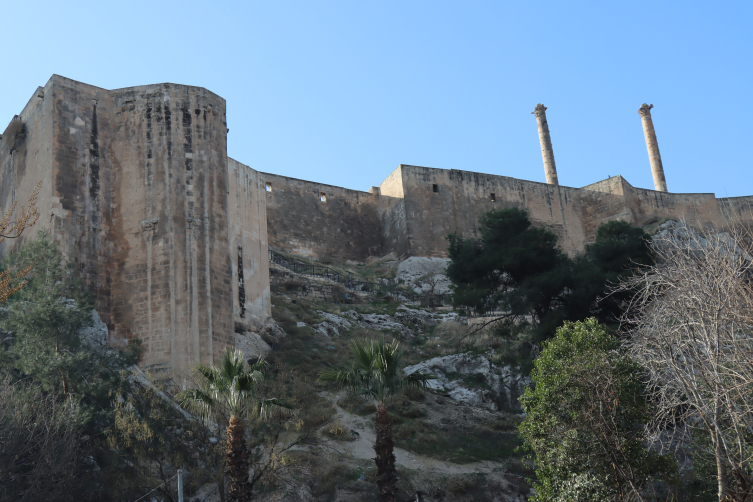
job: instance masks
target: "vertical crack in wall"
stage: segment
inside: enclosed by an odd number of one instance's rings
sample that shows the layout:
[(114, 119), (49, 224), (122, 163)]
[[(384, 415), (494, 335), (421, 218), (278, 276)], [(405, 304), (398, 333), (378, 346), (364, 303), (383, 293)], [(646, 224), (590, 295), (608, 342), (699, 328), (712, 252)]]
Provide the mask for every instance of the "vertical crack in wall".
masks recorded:
[(244, 280), (243, 257), (242, 251), (242, 247), (240, 244), (238, 247), (238, 296), (240, 311), (240, 317), (245, 319), (245, 304), (246, 298)]
[[(213, 241), (210, 237), (210, 229), (216, 237), (216, 229), (214, 225), (210, 226), (210, 208), (213, 197), (209, 194), (210, 186), (210, 180), (213, 180), (211, 166), (205, 169), (205, 174), (203, 184), (203, 201), (204, 207), (202, 215), (202, 226), (204, 242), (204, 274), (206, 301), (207, 322), (206, 347), (208, 359), (207, 364), (213, 364), (213, 339), (214, 335), (213, 326), (213, 305), (212, 284), (211, 261), (211, 244)], [(232, 306), (232, 295), (230, 295), (230, 302)], [(205, 123), (205, 135), (207, 130)], [(230, 260), (233, 258), (229, 256)]]
[[(149, 220), (153, 218), (152, 209), (152, 183), (153, 179), (152, 160), (153, 155), (152, 132), (152, 103), (147, 99), (146, 114), (147, 142), (147, 158), (145, 166), (146, 211), (146, 215), (145, 219)], [(147, 350), (156, 345), (152, 322), (152, 279), (153, 257), (153, 241), (154, 231), (150, 230), (146, 234), (147, 242), (147, 266), (146, 270), (147, 278), (147, 313), (148, 339)]]
[(176, 297), (175, 244), (175, 234), (174, 209), (173, 205), (176, 197), (174, 193), (172, 163), (173, 163), (172, 144), (171, 121), (167, 121), (165, 134), (168, 139), (168, 156), (165, 165), (165, 170), (164, 181), (166, 189), (167, 199), (165, 206), (166, 218), (165, 227), (166, 253), (168, 258), (169, 288), (169, 301), (170, 303), (168, 324), (170, 332), (170, 363), (173, 368), (177, 367), (177, 355), (175, 339), (176, 335), (176, 330), (175, 325), (177, 321), (176, 308)]
[(89, 284), (94, 287), (94, 294), (96, 299), (99, 291), (98, 274), (99, 267), (97, 263), (99, 260), (98, 250), (100, 249), (98, 235), (99, 227), (101, 222), (100, 185), (100, 162), (99, 139), (97, 108), (97, 102), (93, 101), (92, 121), (89, 148), (89, 192), (91, 212), (90, 215), (90, 226), (88, 233), (88, 246), (86, 263), (87, 275), (89, 280)]
[(187, 217), (193, 217), (194, 204), (193, 197), (194, 183), (193, 162), (192, 135), (192, 119), (188, 104), (184, 104), (182, 108), (182, 123), (184, 135), (185, 173), (186, 196), (188, 209)]
[(185, 174), (185, 189), (186, 211), (185, 215), (186, 233), (185, 249), (186, 257), (186, 284), (188, 291), (186, 306), (187, 308), (186, 319), (189, 325), (189, 344), (186, 356), (191, 360), (200, 360), (200, 341), (198, 311), (199, 298), (198, 297), (197, 256), (195, 232), (200, 224), (195, 215), (195, 197), (194, 188), (195, 175), (194, 171), (193, 128), (191, 113), (189, 109), (189, 102), (184, 102), (181, 109), (184, 140)]

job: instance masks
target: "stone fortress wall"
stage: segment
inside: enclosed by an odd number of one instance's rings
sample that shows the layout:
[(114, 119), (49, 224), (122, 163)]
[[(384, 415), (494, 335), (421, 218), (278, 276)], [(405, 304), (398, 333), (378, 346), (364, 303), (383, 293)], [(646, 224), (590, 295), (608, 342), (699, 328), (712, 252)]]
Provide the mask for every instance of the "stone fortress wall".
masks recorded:
[(344, 261), (348, 259), (359, 260), (363, 257), (384, 255), (383, 232), (378, 216), (379, 198), (375, 194), (348, 189), (261, 172), (265, 182), (267, 214), (267, 232), (271, 246), (303, 256), (323, 261)]
[[(50, 231), (68, 262), (73, 263), (94, 295), (96, 309), (109, 329), (110, 342), (117, 345), (137, 337), (142, 340), (145, 350), (143, 365), (155, 368), (188, 369), (198, 362), (211, 363), (224, 347), (234, 343), (234, 323), (243, 315), (270, 315), (264, 199), (257, 173), (227, 159), (225, 100), (202, 88), (170, 84), (149, 85), (109, 91), (54, 75), (36, 94), (16, 119), (24, 125), (21, 135), (6, 130), (0, 148), (0, 205), (5, 208), (14, 201), (23, 204), (38, 181), (42, 181), (39, 222), (22, 237), (27, 241), (39, 227)], [(245, 312), (233, 300), (238, 298), (238, 255), (242, 247), (244, 275), (251, 282), (245, 293)], [(19, 243), (6, 240), (1, 244), (3, 253)]]
[(559, 186), (543, 104), (535, 108), (548, 184), (476, 172), (401, 165), (379, 185), (363, 192), (261, 172), (227, 157), (226, 101), (203, 88), (164, 83), (109, 91), (54, 75), (4, 130), (0, 144), (0, 207), (24, 203), (38, 182), (42, 183), (39, 199), (40, 221), (17, 242), (7, 240), (0, 244), (0, 255), (32, 237), (37, 228), (49, 231), (94, 294), (97, 310), (109, 329), (110, 343), (118, 346), (138, 337), (145, 344), (143, 366), (183, 371), (199, 362), (212, 363), (226, 346), (235, 344), (235, 330), (244, 330), (271, 315), (268, 246), (325, 262), (351, 260), (361, 262), (371, 257), (446, 256), (446, 235), (455, 231), (466, 237), (477, 236), (478, 216), (495, 207), (526, 207), (534, 223), (554, 230), (563, 249), (572, 255), (583, 250), (601, 223), (618, 218), (640, 226), (679, 217), (698, 227), (724, 226), (731, 222), (753, 223), (753, 197), (716, 199), (713, 194), (668, 194), (648, 104), (640, 108), (657, 190), (636, 189), (619, 175), (582, 188)]
[[(447, 170), (401, 164), (382, 184), (367, 193), (263, 173), (266, 180), (270, 181), (272, 192), (267, 192), (267, 220), (270, 246), (321, 261), (364, 261), (370, 257), (381, 257), (392, 253), (399, 258), (414, 256), (446, 257), (447, 234), (456, 232), (466, 237), (478, 237), (478, 217), (491, 209), (516, 206), (526, 208), (535, 224), (547, 227), (558, 236), (560, 245), (569, 255), (582, 252), (586, 244), (593, 241), (599, 225), (607, 221), (618, 219), (642, 226), (668, 219), (682, 219), (699, 228), (710, 226), (723, 227), (732, 222), (753, 223), (753, 197), (716, 199), (713, 193), (680, 194), (635, 188), (619, 175), (581, 188), (576, 188), (461, 170)], [(326, 200), (319, 200), (322, 193), (326, 194)]]

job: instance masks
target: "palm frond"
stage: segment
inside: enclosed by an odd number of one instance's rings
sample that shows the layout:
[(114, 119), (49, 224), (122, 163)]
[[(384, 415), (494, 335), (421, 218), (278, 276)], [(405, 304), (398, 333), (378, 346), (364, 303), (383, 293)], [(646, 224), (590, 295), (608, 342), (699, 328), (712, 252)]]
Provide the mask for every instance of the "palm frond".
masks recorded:
[(259, 415), (264, 418), (274, 411), (288, 411), (294, 409), (294, 406), (286, 401), (278, 398), (268, 398), (259, 400)]
[(204, 365), (197, 365), (194, 371), (208, 383), (213, 384), (222, 378), (220, 371), (215, 367)]
[(380, 401), (384, 401), (401, 389), (407, 386), (425, 385), (425, 381), (430, 378), (421, 375), (402, 377), (401, 364), (403, 352), (399, 347), (399, 342), (387, 343), (383, 340), (377, 341), (361, 339), (351, 341), (350, 348), (353, 357), (353, 361), (350, 367), (337, 368), (333, 367), (320, 373), (319, 380), (333, 382), (355, 394), (368, 395)]
[(403, 383), (403, 388), (419, 387), (424, 388), (426, 387), (428, 381), (436, 379), (434, 376), (417, 372), (414, 372), (404, 378)]
[(196, 411), (207, 419), (213, 414), (220, 414), (226, 416), (249, 417), (259, 412), (266, 414), (268, 410), (276, 407), (282, 409), (291, 407), (279, 399), (268, 399), (260, 397), (261, 389), (260, 385), (264, 379), (263, 371), (267, 364), (260, 357), (256, 363), (248, 367), (242, 352), (228, 348), (223, 355), (218, 366), (199, 365), (194, 370), (199, 379), (199, 388), (179, 393), (181, 405)]
[(206, 421), (208, 421), (218, 402), (209, 395), (199, 389), (189, 389), (179, 393), (176, 397), (181, 406), (196, 414)]
[(264, 376), (260, 371), (254, 371), (252, 372), (243, 372), (235, 376), (232, 382), (232, 388), (238, 392), (252, 392), (258, 383), (263, 382)]
[(253, 365), (249, 364), (249, 372), (259, 372), (259, 373), (265, 370), (268, 365), (268, 363), (264, 360), (262, 356), (259, 356), (257, 360)]

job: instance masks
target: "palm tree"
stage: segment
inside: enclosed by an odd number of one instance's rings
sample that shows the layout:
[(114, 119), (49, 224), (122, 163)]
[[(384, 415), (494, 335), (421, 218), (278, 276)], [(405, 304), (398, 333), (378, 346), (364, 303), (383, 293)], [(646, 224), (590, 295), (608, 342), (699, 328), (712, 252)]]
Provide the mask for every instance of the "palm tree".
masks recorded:
[(178, 395), (181, 405), (198, 414), (207, 422), (214, 419), (227, 424), (226, 445), (227, 464), (226, 468), (228, 499), (235, 502), (247, 502), (252, 499), (251, 486), (249, 479), (249, 454), (245, 436), (245, 420), (254, 417), (264, 417), (273, 409), (291, 409), (290, 405), (277, 398), (268, 399), (260, 396), (260, 385), (264, 378), (263, 371), (266, 365), (261, 356), (255, 364), (247, 366), (242, 351), (227, 348), (223, 355), (219, 367), (202, 365), (196, 366), (195, 371), (200, 380), (199, 388), (183, 391)]
[(364, 339), (358, 339), (351, 342), (350, 347), (353, 357), (352, 365), (341, 369), (333, 368), (320, 373), (319, 380), (335, 382), (353, 393), (369, 396), (378, 402), (375, 422), (376, 442), (374, 447), (376, 454), (375, 461), (377, 468), (377, 481), (381, 502), (394, 502), (396, 495), (396, 484), (397, 480), (394, 455), (391, 422), (386, 409), (386, 403), (396, 392), (408, 388), (425, 387), (430, 377), (416, 372), (407, 376), (403, 375), (400, 365), (403, 353), (399, 348), (399, 342), (372, 341)]

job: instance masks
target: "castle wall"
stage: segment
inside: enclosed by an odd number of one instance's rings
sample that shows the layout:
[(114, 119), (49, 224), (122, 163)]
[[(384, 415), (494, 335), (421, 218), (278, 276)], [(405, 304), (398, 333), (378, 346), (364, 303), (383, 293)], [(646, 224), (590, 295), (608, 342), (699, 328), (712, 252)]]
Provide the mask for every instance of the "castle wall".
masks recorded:
[(384, 249), (385, 253), (393, 252), (396, 257), (404, 257), (409, 253), (410, 249), (405, 209), (405, 199), (402, 176), (402, 169), (399, 165), (379, 186), (379, 203), (377, 209), (379, 220), (382, 226)]
[(54, 75), (44, 87), (37, 90), (18, 118), (6, 128), (0, 146), (0, 207), (25, 203), (37, 183), (42, 182), (38, 203), (40, 221), (17, 241), (0, 242), (0, 254), (33, 237), (38, 228), (48, 229), (59, 243), (64, 258), (75, 266), (94, 297), (97, 310), (108, 326), (112, 345), (124, 344), (138, 337), (144, 344), (143, 366), (184, 371), (198, 362), (212, 363), (227, 345), (234, 345), (234, 324), (270, 316), (268, 245), (322, 261), (363, 261), (370, 257), (446, 256), (448, 233), (457, 232), (466, 237), (478, 237), (479, 216), (492, 209), (515, 206), (527, 209), (534, 224), (552, 229), (565, 253), (576, 254), (592, 241), (600, 224), (617, 218), (641, 226), (669, 219), (682, 219), (699, 228), (753, 222), (753, 197), (715, 199), (714, 194), (677, 194), (634, 188), (619, 175), (578, 189), (480, 173), (401, 165), (369, 193), (260, 172), (227, 157), (225, 100), (205, 89), (171, 84), (157, 84), (109, 91)]
[(401, 165), (405, 198), (405, 208), (410, 254), (420, 256), (446, 256), (447, 243), (446, 235), (455, 231), (466, 237), (478, 237), (478, 221), (482, 214), (493, 209), (516, 206), (526, 208), (534, 224), (545, 226), (557, 234), (562, 249), (571, 254), (583, 250), (585, 239), (578, 189), (514, 179), (507, 177), (457, 170), (447, 170)]
[(578, 195), (580, 200), (584, 231), (586, 242), (594, 242), (598, 228), (603, 223), (614, 220), (620, 220), (635, 224), (635, 217), (628, 207), (625, 194), (630, 187), (621, 176), (615, 176), (587, 186), (579, 190)]
[(753, 222), (753, 196), (744, 196), (740, 197), (721, 198), (716, 200), (721, 214), (726, 224), (733, 224), (738, 223), (749, 224)]
[(225, 346), (234, 344), (232, 304), (232, 281), (228, 234), (228, 179), (226, 145), (225, 100), (202, 88), (163, 84), (111, 91), (112, 102), (109, 114), (113, 139), (111, 146), (103, 151), (113, 167), (113, 251), (110, 265), (113, 277), (111, 322), (116, 336), (141, 339), (146, 348), (143, 365), (185, 371), (198, 362), (212, 363)]
[(625, 192), (627, 206), (633, 215), (633, 223), (637, 225), (644, 225), (666, 219), (675, 219), (684, 220), (688, 223), (698, 228), (702, 228), (710, 226), (723, 227), (725, 223), (713, 193), (686, 194), (662, 192), (632, 187), (628, 183)]
[(250, 317), (256, 317), (263, 320), (271, 314), (271, 309), (267, 231), (266, 200), (264, 175), (228, 157), (229, 195), (229, 250), (232, 267), (232, 300), (234, 321), (243, 323)]
[[(270, 246), (324, 262), (349, 260), (362, 261), (371, 256), (384, 256), (382, 223), (377, 215), (380, 196), (374, 194), (271, 174), (264, 172), (265, 182), (270, 184), (271, 191), (266, 192), (267, 230)], [(327, 200), (321, 200), (322, 193)]]
[(226, 153), (225, 101), (209, 91), (195, 87), (161, 84), (108, 91), (54, 75), (45, 87), (39, 104), (33, 99), (21, 115), (29, 130), (24, 150), (1, 156), (0, 202), (4, 207), (14, 198), (25, 197), (39, 179), (44, 180), (39, 206), (42, 214), (39, 225), (50, 229), (67, 261), (74, 264), (94, 296), (96, 309), (109, 328), (111, 343), (118, 345), (139, 337), (145, 349), (142, 365), (184, 371), (198, 362), (211, 363), (224, 346), (234, 344), (232, 301), (232, 278), (228, 234), (228, 163)]
[(52, 194), (53, 188), (53, 179), (50, 167), (52, 163), (52, 150), (50, 146), (52, 142), (52, 98), (44, 99), (45, 93), (49, 93), (50, 85), (39, 87), (19, 115), (20, 124), (24, 125), (20, 136), (16, 135), (17, 126), (11, 122), (2, 132), (0, 143), (0, 211), (7, 211), (16, 203), (16, 215), (26, 203), (38, 183), (42, 183), (38, 196), (37, 207), (40, 215), (36, 225), (27, 229), (19, 239), (6, 239), (0, 242), (0, 254), (4, 255), (18, 245), (22, 244), (35, 236), (38, 230), (50, 228), (55, 211)]
[(114, 172), (110, 151), (113, 145), (112, 123), (109, 111), (112, 105), (108, 91), (53, 75), (48, 84), (50, 88), (44, 97), (52, 102), (52, 114), (48, 118), (53, 128), (51, 147), (53, 158), (49, 167), (53, 181), (52, 189), (54, 216), (51, 222), (50, 229), (66, 261), (74, 265), (78, 273), (93, 294), (96, 308), (108, 326), (113, 326), (112, 276), (104, 272), (111, 263), (113, 246), (121, 237), (112, 224), (113, 192), (119, 181)]
[[(671, 218), (683, 219), (700, 228), (710, 225), (724, 226), (725, 220), (713, 194), (677, 194), (634, 188), (619, 175), (578, 189), (474, 172), (401, 165), (387, 177), (373, 194), (268, 174), (264, 174), (273, 189), (267, 193), (267, 218), (270, 245), (304, 256), (321, 260), (363, 260), (370, 256), (383, 256), (391, 252), (398, 256), (446, 256), (448, 234), (457, 232), (466, 237), (478, 237), (479, 217), (489, 210), (506, 207), (522, 207), (527, 209), (534, 224), (544, 226), (555, 233), (563, 250), (571, 255), (582, 252), (588, 242), (593, 242), (599, 225), (612, 220), (624, 220), (636, 225), (644, 225)], [(326, 193), (326, 203), (319, 200), (320, 193)], [(741, 200), (735, 207), (748, 207)]]

